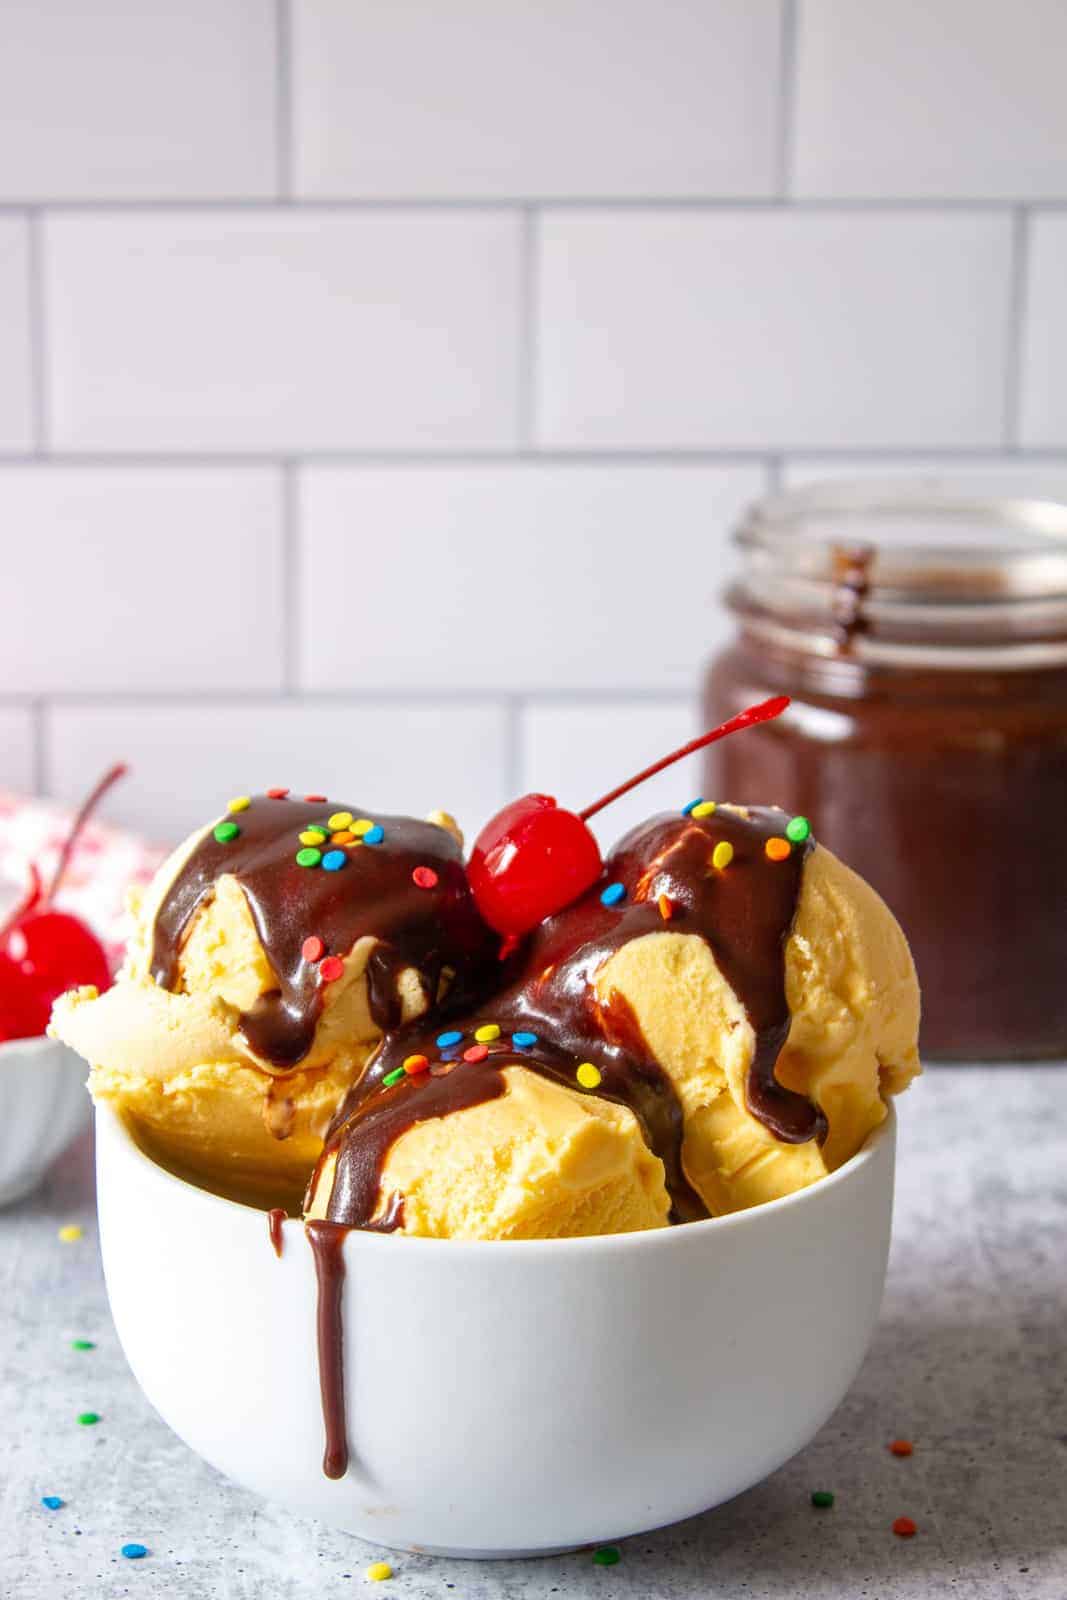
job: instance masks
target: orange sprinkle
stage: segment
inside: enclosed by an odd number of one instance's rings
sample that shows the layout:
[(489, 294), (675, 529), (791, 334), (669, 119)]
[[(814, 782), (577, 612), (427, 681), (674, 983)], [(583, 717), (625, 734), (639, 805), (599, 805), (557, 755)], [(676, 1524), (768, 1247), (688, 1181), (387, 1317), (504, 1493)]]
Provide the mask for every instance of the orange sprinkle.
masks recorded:
[(407, 1057), (402, 1063), (404, 1071), (410, 1076), (415, 1076), (429, 1069), (430, 1064), (427, 1057), (422, 1054), (414, 1054)]
[(356, 835), (346, 829), (335, 832), (331, 835), (331, 843), (337, 845), (343, 845), (351, 843), (355, 840)]
[(904, 1516), (896, 1518), (892, 1526), (893, 1532), (898, 1536), (904, 1538), (913, 1537), (917, 1532), (917, 1526), (911, 1518)]
[(660, 894), (657, 900), (658, 909), (663, 920), (667, 921), (671, 920), (674, 910), (673, 904), (669, 897), (665, 894)]
[(767, 840), (765, 844), (765, 852), (768, 858), (773, 861), (783, 861), (790, 856), (792, 847), (787, 839), (776, 836)]
[(890, 1443), (889, 1448), (890, 1452), (895, 1456), (900, 1457), (910, 1457), (913, 1453), (913, 1446), (912, 1442), (904, 1439), (896, 1439)]

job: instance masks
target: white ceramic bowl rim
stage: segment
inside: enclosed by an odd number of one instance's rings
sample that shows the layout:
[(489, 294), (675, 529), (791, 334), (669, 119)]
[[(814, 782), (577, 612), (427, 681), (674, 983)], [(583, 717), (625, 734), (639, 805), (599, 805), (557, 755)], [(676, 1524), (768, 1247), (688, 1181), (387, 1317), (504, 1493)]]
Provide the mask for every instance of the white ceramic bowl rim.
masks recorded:
[[(517, 1253), (524, 1257), (564, 1251), (601, 1250), (620, 1251), (662, 1247), (664, 1237), (693, 1236), (710, 1230), (749, 1229), (786, 1209), (802, 1207), (829, 1188), (848, 1184), (873, 1158), (875, 1151), (895, 1127), (896, 1111), (890, 1100), (884, 1121), (870, 1133), (859, 1151), (839, 1168), (809, 1186), (782, 1197), (734, 1213), (683, 1224), (675, 1228), (554, 1239), (510, 1240), (455, 1240), (404, 1236), (404, 1251), (489, 1252), (494, 1259)], [(97, 1117), (107, 1117), (131, 1148), (130, 1152), (165, 1183), (193, 1193), (209, 1205), (266, 1217), (266, 1211), (213, 1193), (175, 1175), (142, 1150), (119, 1114), (109, 1107), (97, 1106)], [(352, 1229), (364, 1247), (388, 1250), (397, 1246), (391, 1235)], [(288, 1217), (282, 1227), (304, 1226), (301, 1218)]]
[[(54, 1052), (60, 1048), (57, 1040), (46, 1035), (40, 1035), (0, 1041), (0, 1067), (6, 1056), (33, 1054), (46, 1054)], [(85, 1075), (88, 1076), (88, 1068)]]

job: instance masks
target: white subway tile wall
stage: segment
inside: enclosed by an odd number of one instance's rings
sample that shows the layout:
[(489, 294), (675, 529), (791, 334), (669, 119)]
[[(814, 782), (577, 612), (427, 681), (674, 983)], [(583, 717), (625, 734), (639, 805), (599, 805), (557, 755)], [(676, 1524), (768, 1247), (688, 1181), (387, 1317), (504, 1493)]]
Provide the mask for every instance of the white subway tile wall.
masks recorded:
[[(469, 829), (510, 794), (535, 785), (579, 805), (695, 728), (699, 667), (730, 626), (716, 600), (730, 572), (729, 531), (744, 503), (775, 485), (826, 476), (973, 471), (986, 483), (1067, 487), (1067, 109), (1060, 83), (1067, 19), (1061, 0), (904, 0), (890, 9), (833, 0), (707, 0), (701, 5), (609, 0), (204, 0), (89, 9), (70, 0), (10, 0), (0, 55), (0, 778), (75, 800), (111, 759), (128, 756), (136, 773), (109, 801), (110, 814), (166, 841), (245, 787), (325, 788), (383, 809), (453, 808)], [(696, 771), (675, 773), (603, 819), (604, 836), (697, 787)]]

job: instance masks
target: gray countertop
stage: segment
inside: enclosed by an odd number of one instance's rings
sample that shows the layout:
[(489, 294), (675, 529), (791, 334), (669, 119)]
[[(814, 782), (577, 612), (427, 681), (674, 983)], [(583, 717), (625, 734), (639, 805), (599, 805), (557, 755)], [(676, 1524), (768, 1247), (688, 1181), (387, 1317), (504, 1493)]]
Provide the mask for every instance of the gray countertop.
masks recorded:
[[(875, 1345), (848, 1399), (811, 1445), (772, 1477), (724, 1507), (659, 1533), (623, 1541), (620, 1565), (595, 1567), (588, 1552), (530, 1561), (468, 1564), (397, 1553), (391, 1583), (375, 1586), (376, 1600), (523, 1600), (555, 1594), (648, 1600), (661, 1596), (822, 1597), (1064, 1597), (1067, 1593), (1067, 1066), (934, 1068), (903, 1100), (896, 1221), (887, 1295)], [(143, 1400), (118, 1347), (108, 1313), (96, 1246), (89, 1141), (70, 1152), (36, 1196), (0, 1216), (0, 1596), (28, 1600), (105, 1600), (129, 1594), (189, 1600), (318, 1600), (368, 1589), (365, 1567), (383, 1554), (358, 1540), (283, 1513), (224, 1481), (174, 1437)], [(920, 1531), (909, 1541), (894, 1536), (890, 1525), (898, 1515), (912, 1516)], [(913, 1457), (896, 1460), (886, 1447), (895, 1436), (915, 1441)], [(809, 1497), (816, 1488), (835, 1491), (832, 1510), (813, 1510)], [(73, 1221), (85, 1226), (81, 1241), (62, 1243), (56, 1230)], [(131, 1562), (119, 1554), (128, 1540), (148, 1546), (147, 1558)], [(78, 1426), (77, 1415), (90, 1409), (101, 1415), (96, 1427)], [(51, 1493), (67, 1502), (55, 1512), (40, 1504)], [(96, 1341), (92, 1351), (72, 1350), (74, 1337)]]

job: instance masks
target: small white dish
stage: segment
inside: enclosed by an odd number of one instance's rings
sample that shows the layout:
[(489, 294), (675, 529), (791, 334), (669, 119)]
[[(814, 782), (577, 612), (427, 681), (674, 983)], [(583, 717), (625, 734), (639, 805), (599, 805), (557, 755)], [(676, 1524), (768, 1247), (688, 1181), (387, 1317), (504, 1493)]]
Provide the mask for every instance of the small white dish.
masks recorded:
[(424, 1240), (351, 1232), (344, 1243), (343, 1325), (350, 1467), (343, 1480), (325, 1478), (316, 1334), (316, 1283), (311, 1251), (299, 1220), (285, 1222), (282, 1259), (271, 1249), (267, 1216), (176, 1179), (141, 1152), (113, 1111), (97, 1110), (99, 1232), (112, 1311), (124, 1350), (147, 1397), (179, 1436), (223, 1473), (287, 1506), (386, 1545), (458, 1556), (496, 1557), (552, 1551), (656, 1528), (722, 1503), (776, 1469), (810, 1440), (842, 1400), (866, 1353), (879, 1311), (890, 1235), (895, 1139), (893, 1112), (860, 1153), (836, 1173), (797, 1195), (731, 1216), (648, 1233), (552, 1241), (484, 1242)]
[(61, 1042), (44, 1037), (0, 1042), (0, 1206), (9, 1205), (29, 1194), (43, 1178), (50, 1165), (89, 1122), (90, 1102), (86, 1087), (86, 1067), (84, 1061)]

